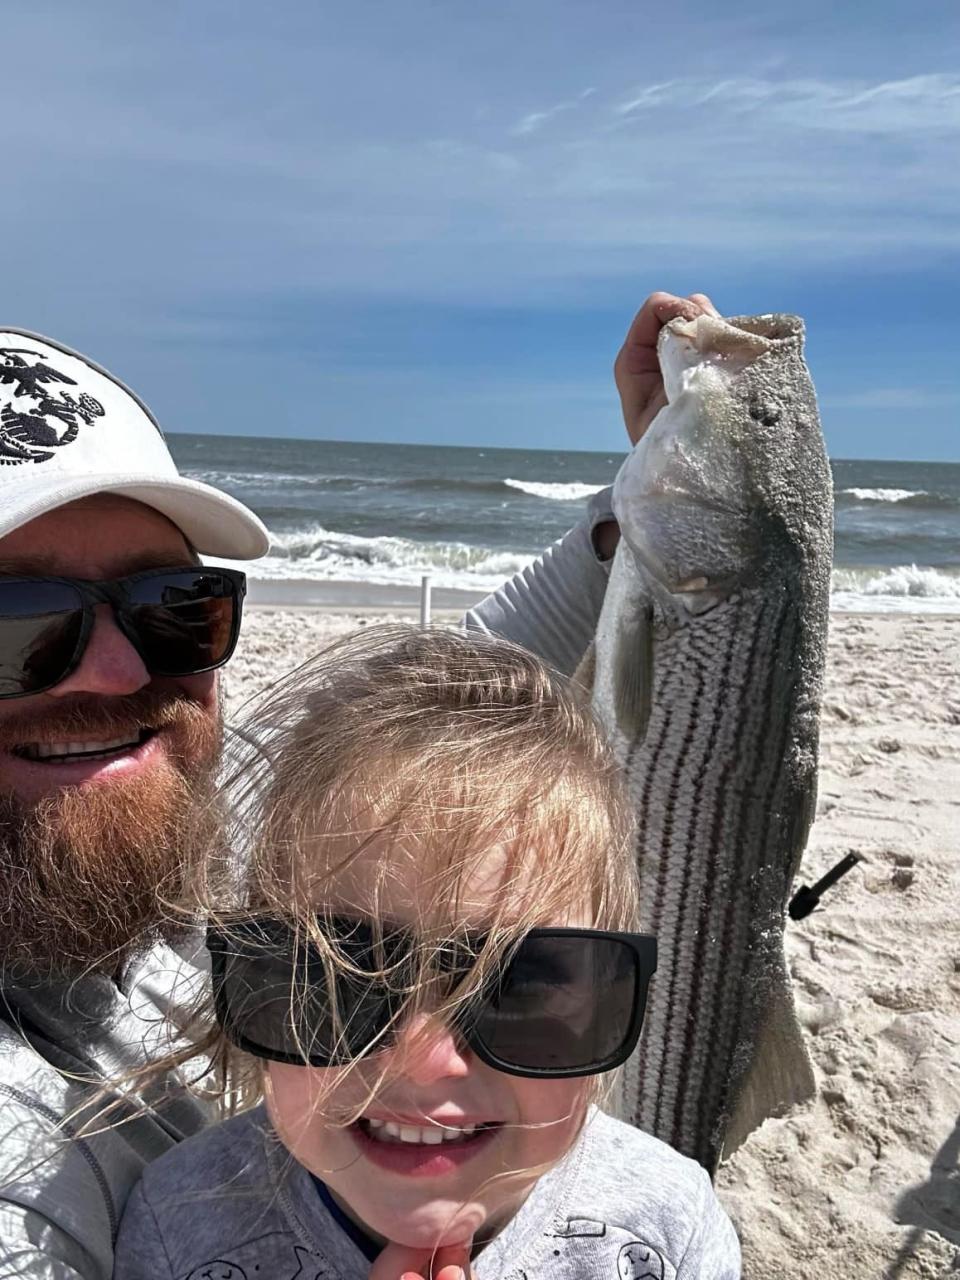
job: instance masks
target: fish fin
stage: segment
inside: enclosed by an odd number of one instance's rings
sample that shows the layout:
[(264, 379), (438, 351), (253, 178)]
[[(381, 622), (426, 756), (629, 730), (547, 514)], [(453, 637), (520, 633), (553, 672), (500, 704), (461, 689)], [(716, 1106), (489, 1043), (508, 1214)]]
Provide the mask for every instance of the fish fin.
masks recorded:
[(793, 806), (783, 846), (793, 852), (787, 883), (788, 892), (799, 871), (816, 813), (817, 797), (817, 774), (814, 766), (805, 785), (799, 785), (793, 801)]
[(613, 700), (617, 726), (629, 743), (644, 739), (651, 712), (654, 669), (653, 610), (650, 604), (621, 620), (617, 639), (613, 675)]
[(571, 684), (580, 692), (589, 697), (594, 687), (596, 675), (597, 663), (596, 642), (592, 640), (571, 677)]
[(770, 990), (762, 1018), (750, 1048), (750, 1064), (745, 1074), (735, 1087), (722, 1129), (719, 1161), (727, 1160), (753, 1131), (767, 1119), (782, 1116), (793, 1107), (810, 1100), (816, 1093), (816, 1083), (809, 1054), (798, 1019), (786, 967), (783, 962)]

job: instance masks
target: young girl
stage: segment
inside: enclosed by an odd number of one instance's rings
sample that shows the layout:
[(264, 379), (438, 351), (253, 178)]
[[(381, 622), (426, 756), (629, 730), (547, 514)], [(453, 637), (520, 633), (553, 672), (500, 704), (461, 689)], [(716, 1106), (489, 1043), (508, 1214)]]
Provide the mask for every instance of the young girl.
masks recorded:
[(656, 953), (655, 940), (633, 933), (637, 888), (624, 799), (597, 729), (572, 692), (528, 654), (502, 642), (450, 633), (391, 629), (347, 640), (273, 690), (257, 724), (263, 750), (245, 774), (243, 866), (205, 867), (197, 888), (207, 912), (215, 1010), (203, 1045), (221, 1072), (228, 1100), (260, 1102), (149, 1165), (126, 1210), (117, 1244), (115, 1280), (362, 1280), (400, 1280), (401, 1275), (505, 1277), (737, 1277), (737, 1240), (703, 1170), (649, 1136), (605, 1116), (594, 1106), (603, 1083), (636, 1045)]

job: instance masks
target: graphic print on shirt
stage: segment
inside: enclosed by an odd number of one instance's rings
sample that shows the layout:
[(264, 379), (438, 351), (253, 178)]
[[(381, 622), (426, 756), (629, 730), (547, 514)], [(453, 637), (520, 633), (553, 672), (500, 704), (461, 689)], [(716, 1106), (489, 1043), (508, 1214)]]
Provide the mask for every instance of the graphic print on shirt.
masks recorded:
[(658, 1251), (641, 1241), (634, 1241), (625, 1245), (620, 1249), (617, 1262), (617, 1273), (619, 1280), (664, 1280), (665, 1272), (664, 1260)]
[(584, 1218), (571, 1218), (560, 1228), (553, 1233), (556, 1238), (586, 1238), (603, 1237), (606, 1233), (606, 1224), (600, 1221)]
[(297, 1271), (291, 1276), (289, 1280), (321, 1280), (327, 1273), (318, 1257), (302, 1246), (294, 1246), (294, 1252), (299, 1265)]
[(39, 463), (54, 457), (53, 450), (70, 443), (76, 438), (82, 424), (88, 426), (106, 413), (97, 399), (85, 392), (76, 397), (59, 384), (77, 387), (76, 380), (53, 367), (42, 351), (24, 348), (0, 348), (0, 465), (15, 465), (26, 462)]
[[(597, 1220), (578, 1217), (569, 1219), (550, 1233), (551, 1238), (559, 1244), (553, 1255), (558, 1258), (563, 1257), (568, 1267), (574, 1271), (578, 1269), (577, 1247), (574, 1242), (583, 1241), (583, 1248), (588, 1251), (584, 1256), (583, 1269), (593, 1268), (596, 1264), (585, 1260), (596, 1256), (594, 1241), (606, 1238), (612, 1264), (616, 1249), (615, 1277), (612, 1273), (609, 1280), (667, 1280), (667, 1270), (663, 1256), (652, 1246), (632, 1236), (629, 1230)], [(618, 1241), (623, 1241), (625, 1236), (627, 1241), (618, 1247)], [(561, 1241), (570, 1243), (559, 1245)]]
[(228, 1261), (218, 1259), (201, 1265), (189, 1274), (186, 1280), (247, 1280), (246, 1272), (241, 1268)]
[[(272, 1271), (263, 1280), (322, 1280), (328, 1273), (320, 1258), (304, 1247), (295, 1244), (293, 1248), (293, 1259), (291, 1265), (296, 1265), (296, 1270), (284, 1271), (282, 1275), (277, 1271)], [(185, 1280), (255, 1280), (258, 1275), (263, 1276), (260, 1264), (254, 1264), (252, 1276), (242, 1267), (227, 1259), (216, 1259), (202, 1264), (189, 1273)]]

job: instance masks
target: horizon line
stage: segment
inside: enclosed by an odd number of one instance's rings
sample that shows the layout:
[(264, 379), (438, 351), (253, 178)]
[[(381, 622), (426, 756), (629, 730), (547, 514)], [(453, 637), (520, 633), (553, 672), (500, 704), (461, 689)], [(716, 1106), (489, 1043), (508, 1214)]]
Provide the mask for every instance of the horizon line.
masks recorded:
[[(526, 447), (491, 444), (453, 444), (444, 442), (342, 439), (310, 436), (260, 436), (252, 434), (233, 434), (226, 432), (175, 431), (163, 430), (164, 437), (195, 437), (205, 439), (251, 440), (296, 443), (367, 445), (403, 448), (443, 448), (469, 450), (488, 450), (502, 452), (580, 453), (592, 455), (620, 451), (617, 446), (601, 449), (558, 448), (553, 446), (531, 445)], [(904, 463), (960, 465), (960, 458), (926, 457), (921, 458), (853, 457), (827, 454), (829, 462), (876, 462), (893, 464)], [(621, 450), (625, 456), (630, 452), (631, 447), (626, 442)]]

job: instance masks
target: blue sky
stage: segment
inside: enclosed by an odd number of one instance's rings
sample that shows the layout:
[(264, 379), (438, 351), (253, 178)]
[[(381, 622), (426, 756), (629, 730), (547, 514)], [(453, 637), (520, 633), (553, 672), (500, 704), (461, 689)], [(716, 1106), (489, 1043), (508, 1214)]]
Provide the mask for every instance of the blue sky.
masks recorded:
[(814, 0), (788, 5), (546, 0), (322, 0), (256, 5), (243, 0), (167, 0), (166, 4), (39, 0), (4, 12), (4, 184), (1, 205), (6, 319), (84, 349), (136, 386), (169, 430), (608, 450), (623, 440), (610, 366), (633, 312), (650, 290), (708, 291), (725, 313), (792, 309), (804, 315), (828, 443), (835, 456), (960, 459), (960, 371), (956, 296), (960, 285), (960, 12), (955, 2), (880, 0), (863, 10)]

